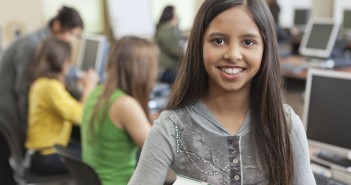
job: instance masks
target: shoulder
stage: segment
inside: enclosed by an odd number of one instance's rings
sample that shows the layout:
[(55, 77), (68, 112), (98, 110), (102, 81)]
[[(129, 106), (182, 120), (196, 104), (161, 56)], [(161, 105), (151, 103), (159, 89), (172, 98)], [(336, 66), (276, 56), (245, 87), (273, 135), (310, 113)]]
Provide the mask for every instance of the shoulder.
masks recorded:
[(39, 78), (32, 84), (32, 88), (41, 89), (45, 89), (51, 92), (51, 91), (55, 91), (59, 90), (64, 89), (64, 85), (59, 81), (55, 79), (45, 78), (47, 77), (41, 77), (43, 78)]
[(120, 119), (122, 119), (122, 121), (125, 116), (129, 117), (129, 115), (137, 116), (144, 113), (142, 108), (138, 101), (133, 97), (126, 94), (122, 94), (124, 95), (121, 95), (117, 98), (112, 101), (111, 104), (110, 111), (110, 115), (114, 115)]
[[(129, 111), (133, 111), (134, 108), (140, 107), (140, 105), (138, 101), (133, 97), (125, 94), (121, 94), (118, 98), (114, 99), (111, 106), (112, 109), (120, 109), (122, 106), (125, 110)], [(112, 95), (113, 97), (113, 94)]]
[(300, 118), (289, 105), (285, 104), (283, 105), (284, 109), (285, 117), (287, 121), (288, 127), (290, 129), (290, 133), (296, 135), (296, 134), (298, 135), (305, 134), (305, 130), (302, 122)]
[(158, 119), (155, 120), (153, 124), (153, 127), (166, 127), (175, 123), (175, 119), (179, 118), (178, 113), (177, 115), (177, 110), (165, 110), (163, 111), (162, 111)]
[(110, 115), (115, 118), (123, 122), (124, 119), (124, 121), (132, 119), (141, 118), (146, 118), (145, 113), (142, 107), (138, 101), (133, 97), (126, 94), (121, 94), (118, 98), (114, 99), (111, 103), (110, 110)]
[(160, 25), (157, 32), (156, 36), (159, 37), (166, 36), (170, 33), (174, 31), (174, 27), (171, 26), (166, 23), (165, 23), (161, 25)]
[(189, 117), (185, 109), (184, 108), (180, 108), (182, 109), (168, 110), (162, 111), (158, 119), (155, 120), (152, 127), (153, 127), (154, 130), (158, 130), (163, 132), (170, 133), (174, 131), (179, 128), (181, 128), (180, 129), (184, 127), (185, 123), (189, 123), (184, 119), (187, 119)]
[(165, 123), (171, 122), (173, 123), (181, 121), (181, 119), (185, 118), (186, 110), (185, 108), (179, 108), (181, 109), (170, 110), (166, 110), (161, 112), (159, 119), (156, 121), (167, 122)]
[(39, 30), (35, 32), (23, 37), (18, 40), (18, 43), (20, 47), (26, 47), (28, 50), (29, 48), (33, 50), (37, 48), (42, 42), (46, 37), (42, 37), (42, 30)]

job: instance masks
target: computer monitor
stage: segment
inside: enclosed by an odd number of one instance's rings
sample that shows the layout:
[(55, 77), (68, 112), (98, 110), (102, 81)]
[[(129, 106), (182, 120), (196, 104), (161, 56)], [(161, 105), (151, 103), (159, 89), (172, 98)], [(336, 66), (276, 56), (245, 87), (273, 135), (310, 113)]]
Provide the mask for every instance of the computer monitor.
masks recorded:
[(333, 48), (340, 28), (340, 23), (337, 23), (331, 19), (310, 19), (306, 27), (305, 32), (302, 38), (301, 44), (299, 50), (300, 54), (310, 57), (325, 58), (330, 58), (331, 54)]
[(305, 92), (304, 114), (303, 121), (306, 131), (309, 144), (318, 148), (323, 149), (335, 154), (346, 157), (351, 157), (351, 110), (351, 73), (339, 72), (335, 71), (310, 69), (308, 73)]
[(294, 26), (299, 27), (304, 27), (307, 23), (310, 17), (310, 10), (305, 8), (296, 8), (294, 11)]
[(344, 9), (343, 14), (343, 24), (342, 28), (343, 26), (344, 33), (350, 32), (351, 30), (351, 9)]
[(79, 51), (78, 55), (77, 68), (78, 70), (95, 69), (97, 73), (102, 77), (105, 73), (105, 65), (108, 53), (108, 47), (109, 45), (106, 37), (102, 35), (84, 34), (83, 34), (80, 41)]

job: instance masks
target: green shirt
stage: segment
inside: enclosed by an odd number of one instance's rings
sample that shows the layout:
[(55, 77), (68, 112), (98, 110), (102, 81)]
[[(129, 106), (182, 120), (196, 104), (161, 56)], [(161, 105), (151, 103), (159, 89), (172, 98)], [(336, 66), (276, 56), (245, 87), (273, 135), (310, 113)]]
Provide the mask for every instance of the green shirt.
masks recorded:
[[(92, 135), (90, 126), (89, 125), (91, 116), (98, 99), (103, 90), (103, 86), (98, 86), (89, 96), (85, 104), (81, 128), (82, 134), (82, 154), (83, 160), (96, 170), (103, 185), (126, 185), (131, 177), (136, 166), (136, 157), (137, 147), (136, 145), (125, 130), (118, 128), (113, 124), (109, 115), (110, 105), (125, 93), (120, 90), (115, 90), (110, 97), (109, 102), (109, 106), (106, 112), (106, 117), (103, 123), (94, 122), (94, 134)], [(99, 116), (104, 112), (101, 107), (97, 113)]]

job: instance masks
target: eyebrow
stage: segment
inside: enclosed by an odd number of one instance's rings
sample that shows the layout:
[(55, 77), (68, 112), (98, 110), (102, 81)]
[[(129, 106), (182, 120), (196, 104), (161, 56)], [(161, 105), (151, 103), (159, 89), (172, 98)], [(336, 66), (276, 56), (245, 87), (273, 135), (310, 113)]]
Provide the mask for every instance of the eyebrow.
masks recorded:
[(249, 38), (256, 39), (260, 39), (260, 35), (254, 34), (243, 34), (245, 35), (241, 35), (240, 38)]
[[(259, 39), (260, 37), (260, 35), (255, 34), (251, 33), (248, 34), (240, 35), (239, 38), (244, 38)], [(211, 33), (207, 36), (210, 37), (228, 37), (228, 35), (223, 33), (217, 32), (213, 32), (215, 33)]]

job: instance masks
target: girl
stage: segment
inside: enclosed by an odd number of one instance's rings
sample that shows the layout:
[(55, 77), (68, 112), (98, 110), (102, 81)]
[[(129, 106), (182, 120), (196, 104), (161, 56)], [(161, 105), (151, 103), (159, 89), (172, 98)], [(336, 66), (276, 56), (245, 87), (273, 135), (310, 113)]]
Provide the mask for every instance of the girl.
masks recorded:
[(161, 51), (160, 58), (160, 67), (162, 72), (160, 81), (165, 82), (169, 84), (173, 84), (178, 68), (178, 60), (179, 60), (183, 50), (182, 42), (186, 41), (181, 34), (180, 29), (179, 31), (178, 24), (179, 20), (175, 10), (175, 6), (166, 6), (163, 11), (161, 15), (158, 23), (156, 28), (157, 30), (155, 35), (155, 39)]
[(130, 185), (150, 184), (157, 185), (163, 183), (168, 167), (172, 168), (176, 173), (211, 183), (224, 185), (231, 184), (293, 185), (315, 184), (310, 165), (307, 141), (301, 121), (289, 106), (283, 106), (281, 95), (282, 79), (278, 57), (274, 21), (265, 3), (261, 0), (205, 0), (196, 17), (190, 38), (187, 51), (180, 67), (179, 73), (172, 89), (168, 106), (168, 111), (164, 111), (155, 123), (143, 148), (139, 164), (129, 184)]
[(93, 71), (88, 71), (83, 79), (83, 96), (81, 102), (79, 102), (70, 96), (64, 85), (64, 76), (70, 67), (71, 48), (68, 42), (53, 38), (45, 41), (38, 52), (32, 67), (33, 71), (33, 81), (29, 93), (29, 118), (26, 144), (26, 148), (37, 151), (32, 158), (31, 163), (31, 170), (37, 173), (44, 174), (59, 174), (67, 172), (66, 168), (52, 148), (56, 144), (66, 146), (74, 151), (78, 156), (80, 153), (80, 148), (76, 145), (69, 143), (73, 123), (80, 124), (82, 113), (82, 106), (88, 94), (95, 86), (98, 81), (98, 75)]
[(136, 164), (136, 155), (137, 149), (142, 147), (150, 128), (148, 103), (151, 92), (157, 78), (158, 70), (158, 48), (152, 43), (146, 40), (134, 37), (124, 37), (115, 44), (110, 53), (107, 70), (108, 77), (104, 85), (97, 87), (91, 94), (84, 109), (82, 128), (83, 156), (83, 160), (93, 167), (98, 174), (101, 180), (104, 185), (123, 185), (128, 183), (134, 171)]

